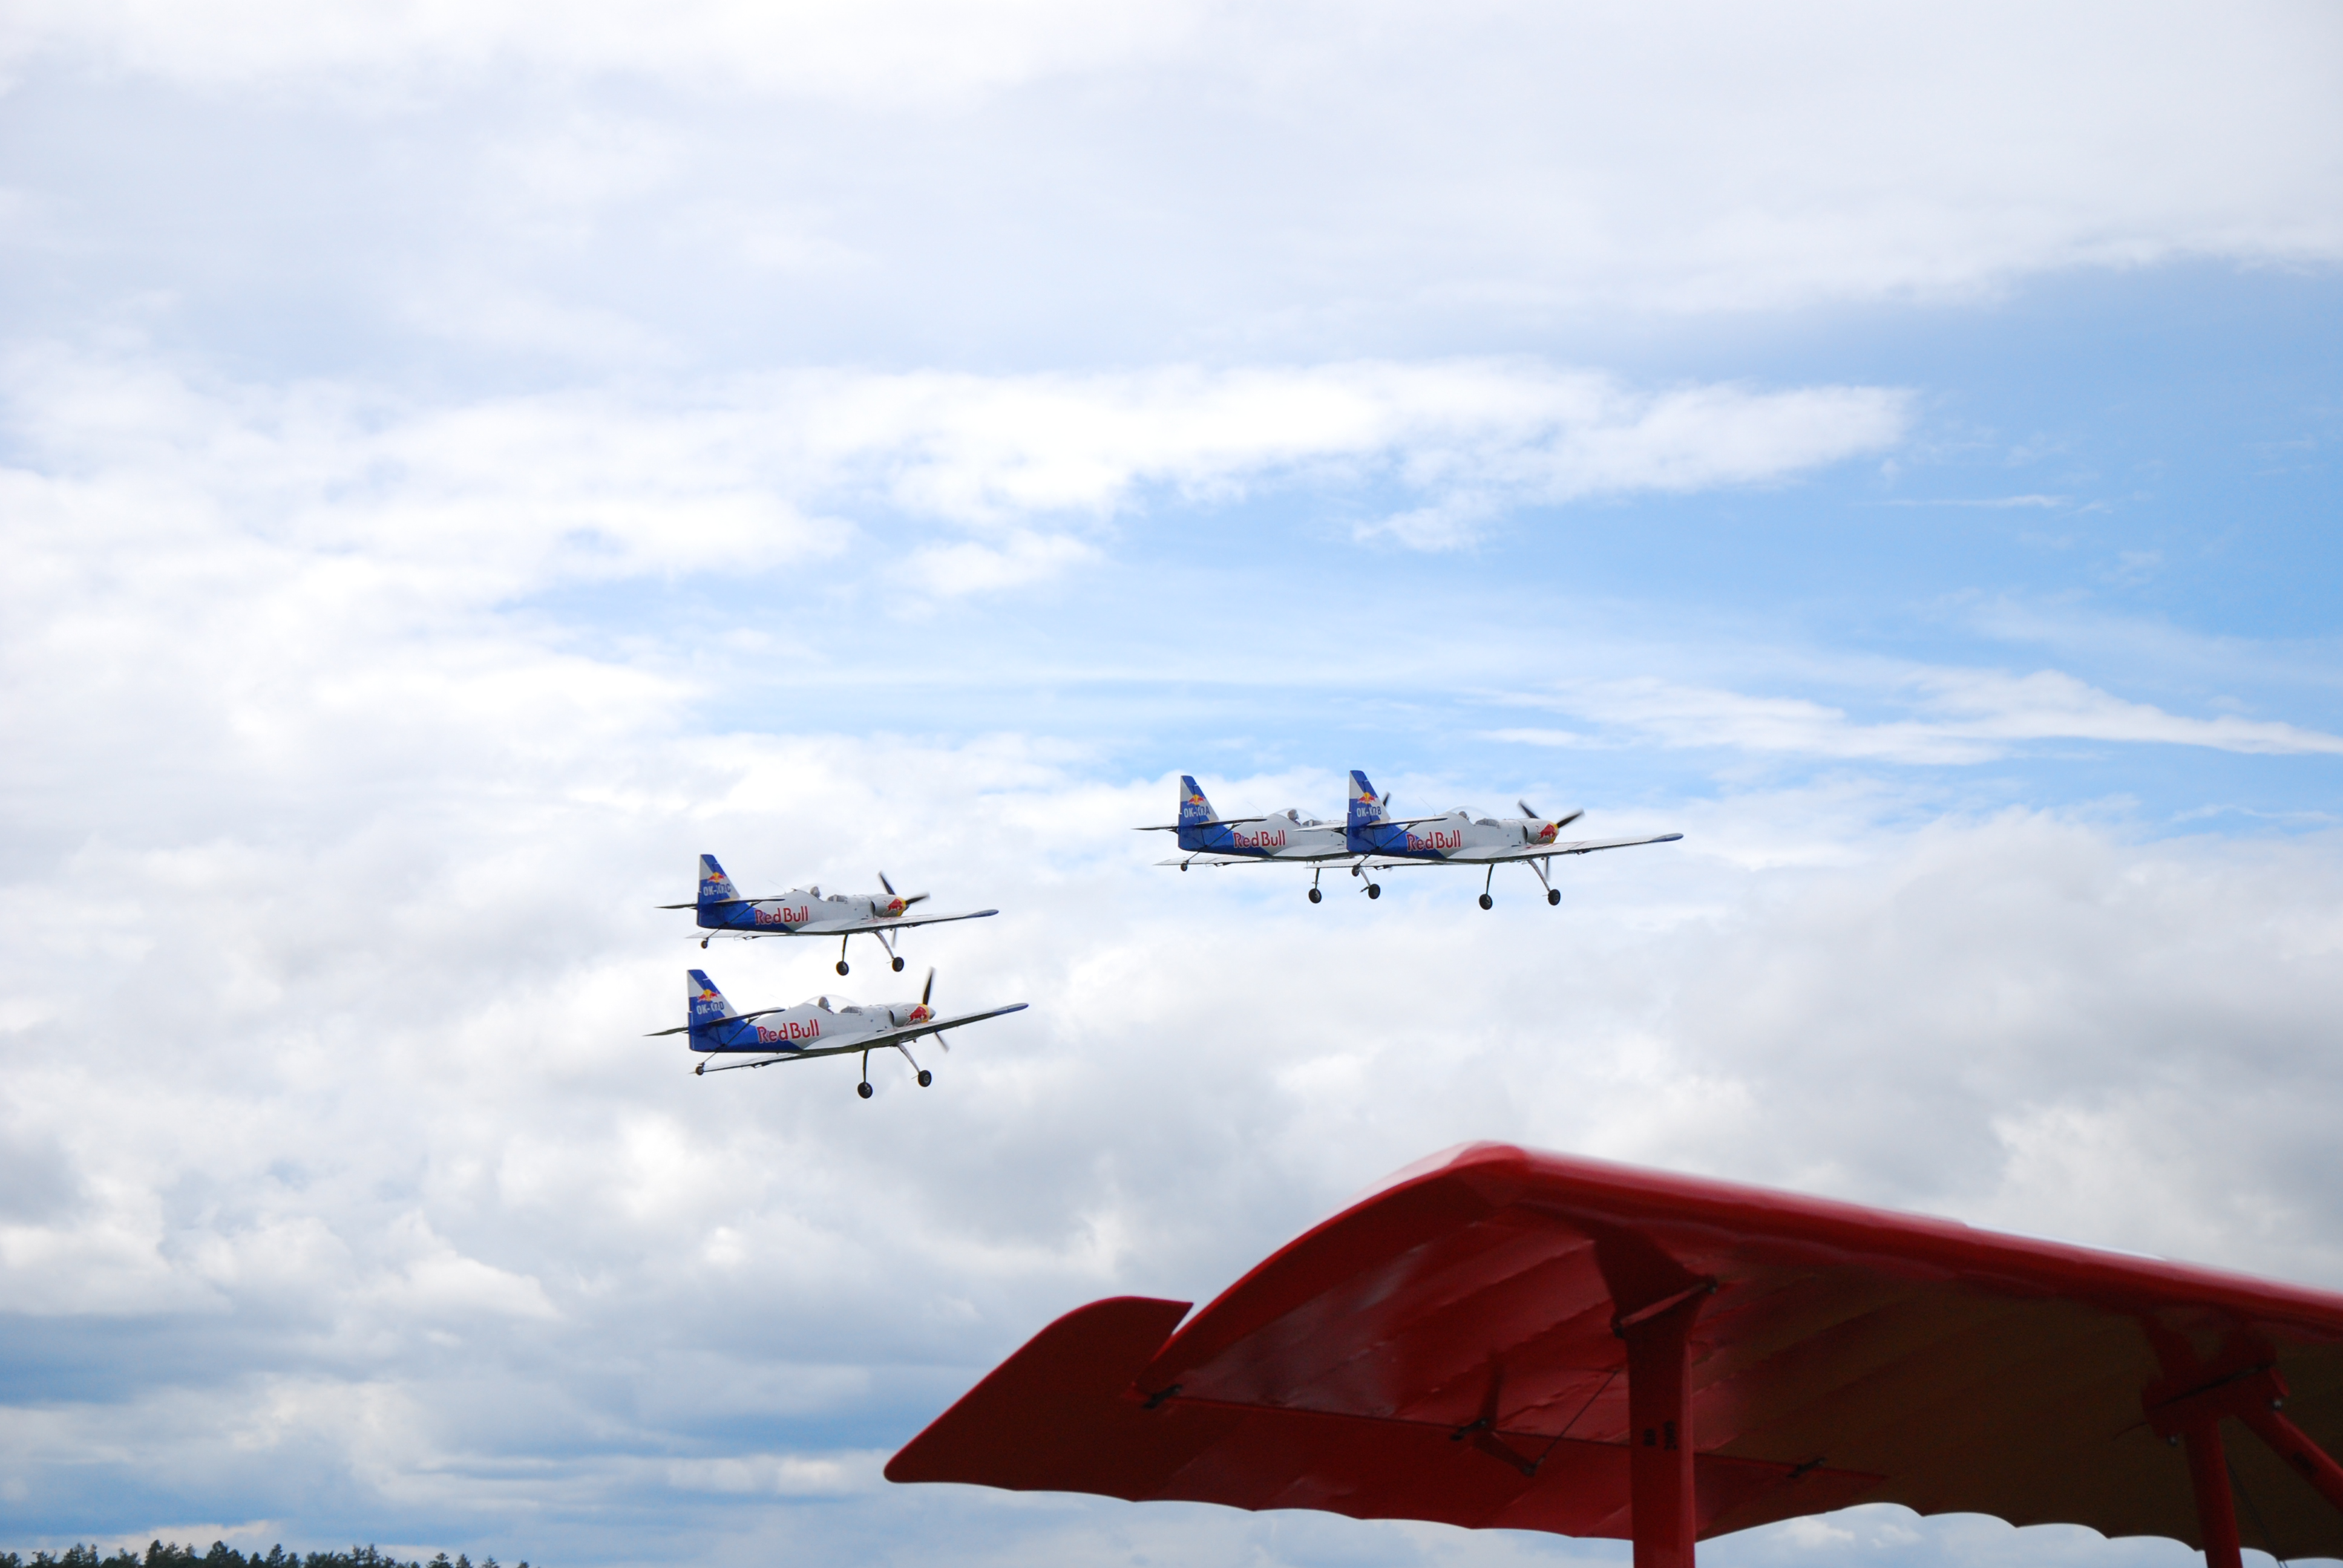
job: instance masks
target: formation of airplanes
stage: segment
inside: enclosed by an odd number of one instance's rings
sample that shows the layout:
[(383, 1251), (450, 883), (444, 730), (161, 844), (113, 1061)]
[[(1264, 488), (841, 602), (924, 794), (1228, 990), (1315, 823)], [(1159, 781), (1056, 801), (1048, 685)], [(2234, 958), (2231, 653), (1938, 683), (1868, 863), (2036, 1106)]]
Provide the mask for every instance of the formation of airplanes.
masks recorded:
[[(1568, 841), (1559, 836), (1583, 811), (1549, 819), (1523, 801), (1520, 818), (1480, 817), (1463, 808), (1435, 816), (1398, 818), (1362, 771), (1351, 771), (1347, 816), (1339, 823), (1303, 816), (1296, 809), (1262, 817), (1221, 817), (1192, 777), (1182, 775), (1177, 821), (1139, 829), (1174, 832), (1181, 853), (1165, 865), (1302, 864), (1312, 869), (1309, 901), (1322, 901), (1319, 879), (1327, 866), (1343, 862), (1370, 899), (1380, 898), (1377, 872), (1412, 866), (1458, 865), (1485, 869), (1480, 907), (1491, 909), (1493, 871), (1499, 864), (1525, 863), (1544, 886), (1549, 905), (1561, 902), (1549, 870), (1554, 858), (1679, 839), (1680, 833)], [(945, 1018), (933, 1006), (935, 970), (931, 968), (917, 1002), (860, 1004), (826, 993), (795, 1005), (738, 1010), (701, 969), (688, 970), (686, 1022), (649, 1037), (686, 1035), (696, 1075), (848, 1055), (860, 1057), (860, 1097), (870, 1099), (870, 1053), (890, 1050), (900, 1054), (922, 1089), (934, 1081), (909, 1048), (925, 1036), (948, 1051), (946, 1031), (1026, 1009), (1021, 1001)], [(897, 945), (899, 933), (911, 928), (991, 917), (993, 909), (942, 913), (923, 911), (927, 893), (903, 894), (880, 872), (881, 894), (826, 894), (811, 884), (775, 895), (743, 897), (713, 855), (700, 855), (695, 900), (659, 908), (692, 910), (701, 949), (718, 938), (837, 937), (836, 973), (848, 975), (847, 943), (857, 934), (878, 940), (896, 973), (906, 968)]]
[(1493, 874), (1498, 865), (1523, 862), (1537, 876), (1550, 905), (1559, 905), (1562, 895), (1550, 878), (1554, 858), (1681, 839), (1681, 833), (1575, 840), (1562, 840), (1560, 831), (1584, 814), (1575, 809), (1551, 819), (1519, 800), (1520, 818), (1481, 817), (1462, 807), (1436, 816), (1401, 818), (1391, 815), (1389, 798), (1377, 792), (1363, 770), (1351, 770), (1346, 819), (1338, 823), (1303, 816), (1295, 808), (1262, 817), (1220, 817), (1192, 777), (1182, 775), (1177, 822), (1145, 826), (1136, 830), (1174, 832), (1182, 853), (1158, 864), (1180, 867), (1295, 863), (1312, 866), (1309, 902), (1322, 902), (1320, 878), (1330, 864), (1345, 861), (1371, 900), (1381, 896), (1377, 872), (1419, 866), (1443, 865), (1484, 868), (1484, 887), (1477, 901), (1483, 910), (1493, 908)]
[[(838, 996), (820, 995), (796, 1005), (738, 1011), (702, 970), (689, 970), (686, 1022), (676, 1028), (652, 1031), (649, 1038), (684, 1034), (690, 1050), (704, 1058), (694, 1066), (695, 1076), (709, 1071), (711, 1056), (739, 1057), (713, 1069), (721, 1071), (859, 1053), (862, 1070), (856, 1092), (866, 1101), (873, 1092), (868, 1070), (870, 1051), (894, 1050), (910, 1065), (919, 1087), (930, 1087), (934, 1074), (913, 1059), (909, 1046), (923, 1036), (932, 1036), (948, 1053), (944, 1031), (1026, 1008), (1023, 1001), (946, 1019), (931, 1007), (936, 971), (931, 968), (918, 1002), (860, 1005)], [(946, 914), (915, 912), (928, 893), (899, 894), (883, 872), (878, 876), (885, 894), (824, 894), (814, 885), (775, 896), (741, 897), (714, 855), (699, 857), (697, 898), (692, 903), (659, 906), (665, 910), (694, 910), (702, 950), (716, 937), (748, 939), (784, 936), (838, 937), (841, 942), (836, 973), (850, 973), (845, 944), (855, 933), (874, 936), (886, 950), (893, 971), (902, 971), (906, 961), (895, 948), (896, 932), (914, 927), (989, 917), (999, 912), (990, 909)]]

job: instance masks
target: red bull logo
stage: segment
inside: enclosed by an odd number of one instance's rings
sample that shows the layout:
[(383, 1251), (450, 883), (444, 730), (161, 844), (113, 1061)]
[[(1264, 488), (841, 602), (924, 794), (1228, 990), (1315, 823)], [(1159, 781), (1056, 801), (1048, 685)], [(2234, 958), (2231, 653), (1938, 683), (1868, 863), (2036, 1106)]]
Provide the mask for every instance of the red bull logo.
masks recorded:
[(754, 1025), (759, 1042), (766, 1044), (783, 1043), (813, 1040), (820, 1036), (820, 1020), (784, 1020), (769, 1024), (760, 1022)]
[(714, 1005), (720, 1002), (719, 993), (711, 987), (697, 992), (691, 1000), (694, 1003)]
[(753, 910), (755, 923), (761, 926), (768, 925), (791, 926), (807, 922), (809, 919), (809, 906), (802, 906), (793, 909), (785, 905), (774, 910), (759, 904)]
[(901, 916), (909, 907), (909, 901), (901, 896), (896, 896), (879, 909), (878, 913), (888, 918), (894, 918)]
[(905, 1021), (909, 1023), (922, 1023), (930, 1020), (936, 1016), (929, 1005), (923, 1003), (914, 1005), (906, 1015)]
[(1448, 852), (1461, 848), (1463, 835), (1461, 829), (1433, 829), (1422, 834), (1411, 831), (1404, 836), (1408, 852)]
[(1536, 836), (1536, 841), (1540, 843), (1553, 843), (1558, 836), (1558, 824), (1550, 822), (1542, 826)]
[(1287, 837), (1282, 829), (1264, 829), (1249, 834), (1241, 829), (1232, 829), (1231, 835), (1232, 845), (1239, 849), (1272, 849), (1284, 847)]

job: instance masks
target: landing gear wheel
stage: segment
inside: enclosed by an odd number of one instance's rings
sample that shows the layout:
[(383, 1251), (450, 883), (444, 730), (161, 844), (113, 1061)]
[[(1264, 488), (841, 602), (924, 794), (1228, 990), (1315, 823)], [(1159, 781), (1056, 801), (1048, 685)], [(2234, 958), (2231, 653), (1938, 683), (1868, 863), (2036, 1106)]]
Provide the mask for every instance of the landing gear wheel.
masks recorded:
[(873, 1091), (871, 1084), (866, 1081), (858, 1084), (857, 1092), (859, 1097), (867, 1100), (872, 1096)]
[(703, 950), (708, 950), (709, 939), (704, 937), (699, 944)]
[(1558, 906), (1561, 900), (1561, 896), (1558, 890), (1549, 890), (1546, 894), (1546, 900), (1550, 906)]
[(1492, 910), (1494, 900), (1489, 893), (1484, 892), (1478, 899), (1479, 905), (1483, 910)]
[(1378, 884), (1368, 882), (1365, 891), (1371, 900), (1380, 899), (1380, 888)]
[(1322, 892), (1318, 888), (1313, 887), (1308, 890), (1308, 898), (1310, 902), (1316, 904), (1322, 901)]
[(894, 972), (901, 972), (905, 966), (905, 961), (900, 956), (892, 958), (891, 967)]
[(922, 1069), (917, 1073), (917, 1084), (922, 1088), (929, 1087), (932, 1081), (932, 1074), (930, 1070)]
[(840, 977), (850, 974), (850, 966), (842, 958), (835, 966), (836, 971)]

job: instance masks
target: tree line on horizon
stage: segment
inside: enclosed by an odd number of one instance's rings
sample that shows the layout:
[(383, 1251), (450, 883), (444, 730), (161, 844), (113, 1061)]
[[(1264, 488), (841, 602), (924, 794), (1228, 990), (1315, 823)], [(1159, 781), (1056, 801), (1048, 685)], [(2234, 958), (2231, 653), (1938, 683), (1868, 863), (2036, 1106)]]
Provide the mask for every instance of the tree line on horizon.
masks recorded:
[[(13, 1551), (0, 1551), (0, 1568), (501, 1568), (493, 1556), (485, 1557), (476, 1565), (462, 1553), (451, 1561), (444, 1550), (427, 1563), (403, 1562), (372, 1545), (352, 1546), (345, 1552), (288, 1552), (280, 1544), (247, 1555), (216, 1540), (207, 1552), (198, 1552), (194, 1546), (166, 1543), (157, 1539), (142, 1554), (123, 1547), (106, 1556), (99, 1546), (75, 1544), (57, 1556), (40, 1550), (26, 1557)], [(525, 1559), (515, 1568), (530, 1568)]]

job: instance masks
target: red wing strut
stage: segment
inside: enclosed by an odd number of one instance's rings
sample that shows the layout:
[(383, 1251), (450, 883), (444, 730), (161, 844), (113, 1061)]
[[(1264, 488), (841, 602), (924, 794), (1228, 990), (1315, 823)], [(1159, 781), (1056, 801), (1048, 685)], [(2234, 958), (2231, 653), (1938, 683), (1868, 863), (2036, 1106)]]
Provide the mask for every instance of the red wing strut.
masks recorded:
[(2214, 1568), (2236, 1564), (2239, 1540), (2283, 1558), (2342, 1557), (2343, 1296), (1832, 1202), (1483, 1143), (1418, 1167), (1280, 1251), (1182, 1325), (1185, 1304), (1129, 1298), (1093, 1302), (1049, 1326), (892, 1458), (889, 1478), (1286, 1508), (1634, 1539), (1637, 1568), (1690, 1568), (1694, 1540), (1868, 1502), (2174, 1538), (2206, 1549)]

